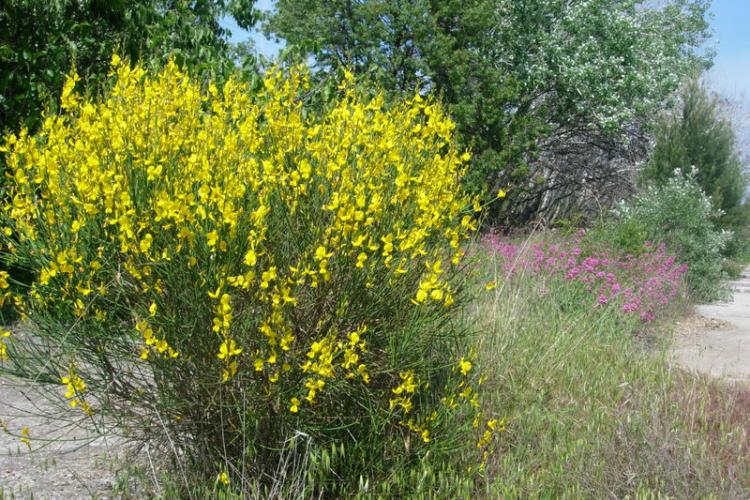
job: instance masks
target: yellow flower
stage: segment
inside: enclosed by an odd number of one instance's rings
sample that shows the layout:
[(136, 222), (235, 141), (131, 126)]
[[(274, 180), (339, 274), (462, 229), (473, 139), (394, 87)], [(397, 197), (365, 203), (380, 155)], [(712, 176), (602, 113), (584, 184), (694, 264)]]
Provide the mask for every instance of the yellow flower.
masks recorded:
[(75, 69), (71, 74), (68, 75), (64, 84), (61, 96), (61, 107), (64, 109), (70, 109), (75, 107), (79, 101), (74, 92), (75, 85), (80, 79)]
[(261, 278), (261, 285), (260, 283), (261, 288), (269, 288), (270, 282), (274, 280), (277, 276), (277, 269), (274, 265), (266, 271), (262, 273)]
[(227, 360), (233, 356), (239, 355), (242, 351), (242, 349), (237, 347), (235, 340), (231, 339), (225, 339), (220, 346), (219, 351), (217, 355), (218, 359)]
[(226, 293), (223, 293), (220, 299), (219, 309), (221, 313), (225, 313), (231, 311), (231, 302), (230, 304), (231, 299), (230, 295)]
[(238, 366), (236, 362), (232, 361), (226, 365), (226, 366), (222, 371), (222, 381), (226, 382), (235, 377), (238, 370)]
[(298, 413), (299, 409), (299, 407), (301, 403), (299, 399), (295, 397), (291, 398), (291, 404), (288, 410), (292, 413)]
[(334, 254), (332, 253), (328, 253), (326, 250), (325, 246), (320, 245), (316, 250), (315, 253), (315, 259), (319, 261), (330, 257)]
[(160, 339), (155, 345), (157, 351), (162, 354), (169, 349), (169, 346), (165, 339)]
[(146, 254), (149, 250), (151, 247), (153, 241), (153, 237), (150, 233), (146, 233), (139, 243), (139, 247), (142, 253)]
[(356, 267), (359, 268), (363, 268), (366, 261), (368, 257), (366, 253), (362, 252), (358, 255), (357, 260)]
[(217, 482), (218, 482), (226, 486), (230, 484), (230, 480), (229, 475), (225, 472), (221, 472), (217, 477)]
[(23, 427), (21, 431), (21, 436), (20, 442), (26, 445), (30, 452), (31, 449), (30, 440), (29, 438), (30, 434), (30, 429), (27, 427)]
[(469, 360), (462, 359), (459, 364), (460, 372), (461, 370), (462, 375), (466, 376), (472, 368), (472, 364)]
[(507, 194), (505, 190), (501, 189), (500, 189), (497, 194), (497, 198), (500, 199), (501, 199), (505, 198)]
[(209, 247), (214, 248), (217, 244), (219, 237), (218, 232), (214, 230), (207, 234), (207, 243)]
[(365, 234), (363, 234), (352, 240), (352, 246), (356, 248), (362, 246), (365, 241), (367, 237)]
[(161, 174), (163, 169), (164, 168), (160, 165), (156, 166), (149, 166), (147, 169), (147, 179), (148, 181), (152, 181), (159, 177)]
[(254, 249), (250, 249), (245, 255), (244, 258), (244, 262), (247, 266), (252, 267), (256, 266), (257, 260), (257, 255)]
[(421, 431), (421, 437), (423, 441), (423, 442), (428, 443), (430, 442), (430, 434), (429, 430), (425, 429)]
[(413, 371), (410, 370), (405, 372), (401, 372), (399, 375), (402, 380), (401, 384), (392, 390), (393, 394), (399, 395), (405, 392), (410, 394), (415, 392), (417, 385), (417, 381), (415, 375)]
[(90, 405), (87, 402), (83, 401), (81, 405), (81, 409), (86, 415), (90, 417), (94, 414), (94, 412)]
[(367, 372), (366, 366), (367, 365), (361, 364), (356, 368), (358, 373), (362, 379), (366, 384), (369, 384), (370, 380), (370, 376)]

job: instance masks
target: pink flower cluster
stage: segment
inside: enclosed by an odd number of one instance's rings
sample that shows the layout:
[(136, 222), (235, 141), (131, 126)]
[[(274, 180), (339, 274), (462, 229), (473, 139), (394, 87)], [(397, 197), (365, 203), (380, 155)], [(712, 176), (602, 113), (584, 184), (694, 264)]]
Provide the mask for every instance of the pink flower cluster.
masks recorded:
[(624, 314), (638, 314), (644, 322), (654, 321), (658, 311), (671, 303), (683, 290), (683, 276), (687, 270), (687, 265), (678, 263), (675, 256), (668, 254), (665, 245), (654, 245), (647, 243), (644, 252), (638, 256), (628, 255), (621, 256), (604, 251), (595, 252), (582, 250), (588, 248), (585, 231), (581, 230), (576, 237), (552, 244), (533, 243), (529, 244), (515, 244), (494, 234), (488, 235), (484, 240), (501, 265), (502, 272), (508, 277), (515, 275), (536, 275), (555, 276), (584, 284), (591, 296), (593, 307), (616, 306)]

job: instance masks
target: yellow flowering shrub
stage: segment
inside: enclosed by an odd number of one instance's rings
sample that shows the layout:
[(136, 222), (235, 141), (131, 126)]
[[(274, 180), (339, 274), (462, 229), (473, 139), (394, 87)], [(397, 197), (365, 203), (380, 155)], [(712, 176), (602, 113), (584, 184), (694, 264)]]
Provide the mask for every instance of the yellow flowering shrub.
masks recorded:
[(113, 57), (111, 88), (103, 100), (90, 100), (76, 91), (77, 75), (70, 75), (62, 95), (62, 115), (47, 117), (37, 135), (10, 135), (2, 146), (9, 172), (4, 204), (3, 258), (32, 271), (36, 277), (24, 295), (15, 298), (20, 315), (49, 349), (45, 360), (23, 355), (24, 343), (4, 335), (1, 354), (25, 373), (45, 372), (72, 409), (117, 425), (139, 438), (168, 442), (185, 463), (203, 467), (207, 477), (262, 477), (275, 471), (284, 441), (296, 432), (309, 436), (314, 446), (345, 445), (347, 459), (330, 467), (344, 485), (388, 473), (370, 468), (373, 455), (392, 465), (434, 450), (463, 446), (485, 450), (490, 441), (477, 443), (486, 426), (479, 413), (478, 386), (462, 333), (450, 318), (461, 303), (461, 243), (475, 230), (473, 202), (460, 193), (460, 179), (469, 156), (453, 147), (453, 125), (437, 103), (419, 97), (389, 105), (382, 95), (363, 98), (350, 74), (345, 77), (336, 99), (317, 111), (304, 103), (310, 86), (305, 70), (269, 71), (259, 93), (234, 80), (204, 88), (171, 63), (156, 76)]

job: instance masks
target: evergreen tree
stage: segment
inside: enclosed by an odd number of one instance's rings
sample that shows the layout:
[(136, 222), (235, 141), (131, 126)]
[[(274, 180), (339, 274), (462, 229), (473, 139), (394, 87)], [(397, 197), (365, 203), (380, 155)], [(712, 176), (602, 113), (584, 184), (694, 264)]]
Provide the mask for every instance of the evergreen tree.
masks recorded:
[(745, 168), (736, 148), (735, 134), (731, 122), (723, 116), (717, 96), (711, 94), (696, 78), (686, 84), (681, 95), (681, 105), (662, 120), (656, 130), (656, 142), (649, 162), (643, 173), (643, 181), (648, 182), (664, 183), (676, 169), (696, 168), (698, 185), (711, 197), (714, 207), (725, 212), (724, 220), (732, 227), (738, 224), (729, 222), (741, 217), (737, 212), (742, 203), (748, 184)]

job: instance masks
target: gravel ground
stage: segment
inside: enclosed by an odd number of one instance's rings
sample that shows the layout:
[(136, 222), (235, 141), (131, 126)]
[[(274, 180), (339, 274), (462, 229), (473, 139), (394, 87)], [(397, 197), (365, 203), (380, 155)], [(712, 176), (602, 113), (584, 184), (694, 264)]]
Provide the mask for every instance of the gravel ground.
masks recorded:
[(696, 316), (687, 320), (683, 326), (682, 331), (676, 336), (672, 353), (672, 357), (676, 363), (689, 369), (719, 378), (740, 382), (750, 382), (750, 268), (748, 268), (739, 280), (731, 283), (733, 292), (731, 300), (696, 307)]
[[(80, 411), (61, 409), (41, 396), (28, 385), (22, 385), (7, 379), (0, 379), (0, 419), (8, 431), (0, 431), (0, 500), (7, 498), (64, 499), (110, 498), (115, 479), (114, 465), (126, 450), (121, 440), (99, 435), (90, 424), (87, 428), (67, 422), (65, 418), (78, 418)], [(28, 427), (31, 450), (21, 441), (20, 432), (24, 427)]]

